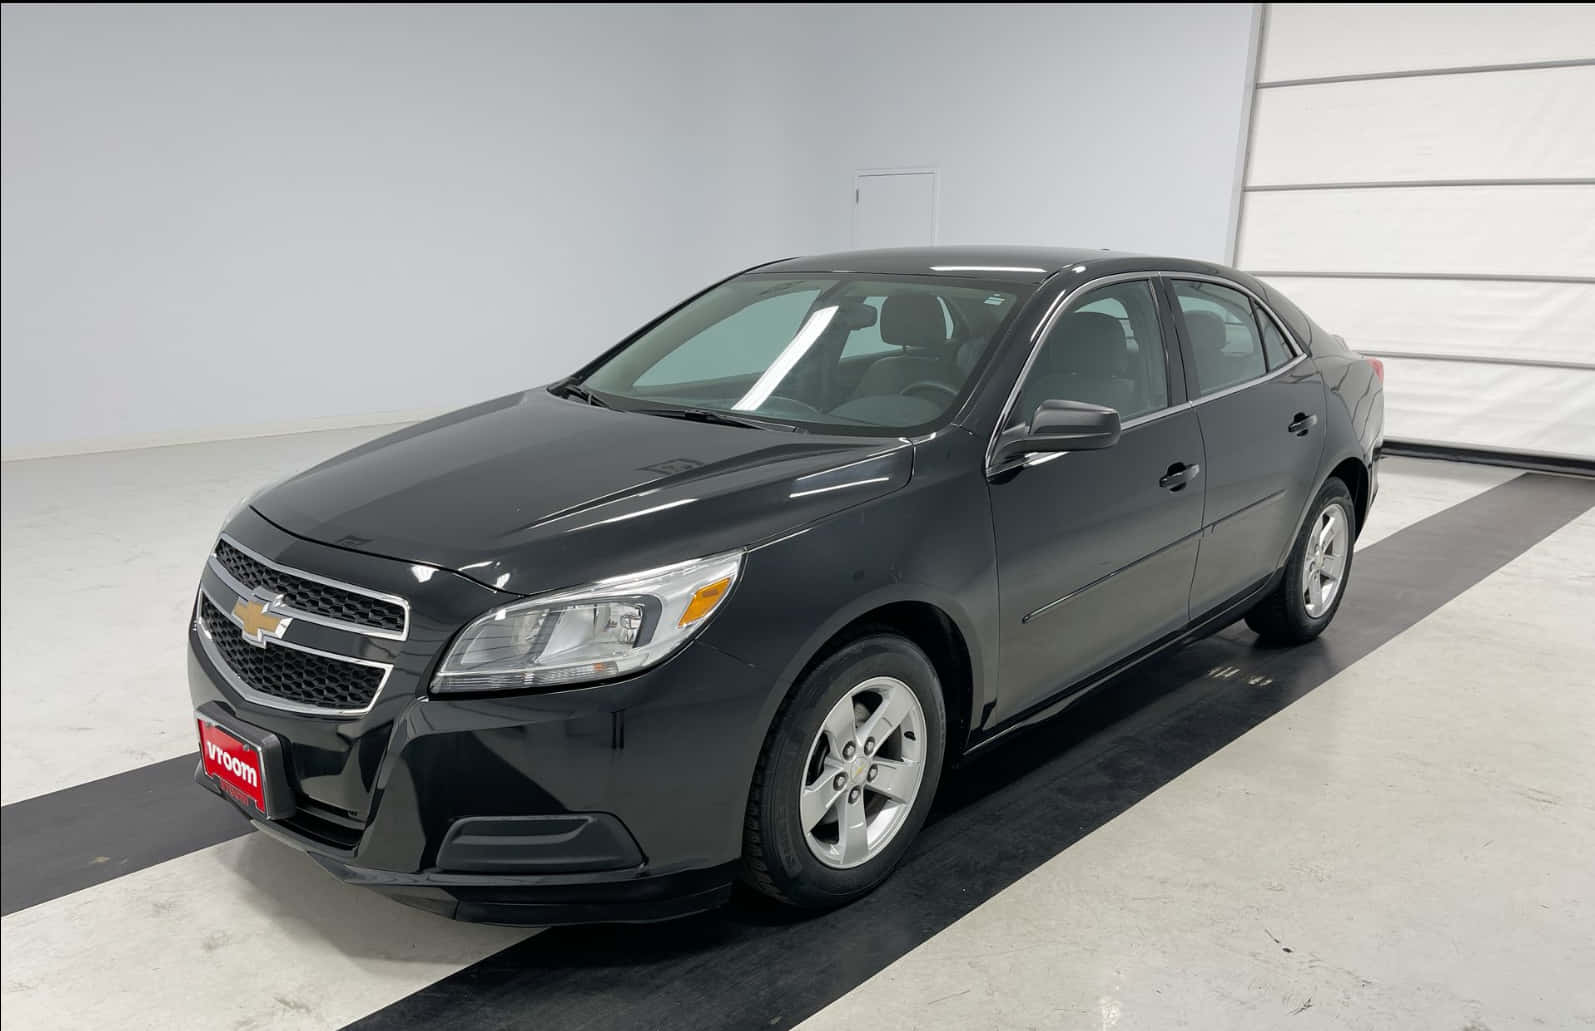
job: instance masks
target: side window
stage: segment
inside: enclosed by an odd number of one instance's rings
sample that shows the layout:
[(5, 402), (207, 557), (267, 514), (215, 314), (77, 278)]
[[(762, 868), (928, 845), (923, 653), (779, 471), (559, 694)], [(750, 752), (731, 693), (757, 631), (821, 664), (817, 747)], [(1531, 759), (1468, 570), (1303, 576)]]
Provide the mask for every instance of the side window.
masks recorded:
[(1280, 329), (1266, 312), (1254, 302), (1253, 306), (1254, 316), (1261, 331), (1261, 335), (1267, 366), (1270, 371), (1280, 368), (1291, 360), (1292, 353)]
[[(852, 331), (840, 355), (844, 359), (873, 354), (899, 353), (900, 348), (886, 343), (880, 335), (879, 314), (881, 306), (885, 299), (881, 296), (864, 297), (863, 302), (876, 310), (877, 314), (876, 322), (870, 326)], [(953, 335), (953, 322), (945, 299), (938, 297), (948, 338)]]
[(1139, 280), (1104, 286), (1085, 295), (1080, 302), (1058, 318), (1041, 347), (1020, 392), (1016, 418), (1028, 421), (1043, 400), (1070, 400), (1102, 405), (1116, 409), (1124, 421), (1168, 407), (1168, 398), (1164, 346), (1159, 326), (1156, 302), (1149, 281)]
[(1171, 283), (1190, 339), (1192, 361), (1200, 395), (1207, 395), (1264, 375), (1268, 369), (1263, 344), (1253, 313), (1251, 299), (1239, 291), (1211, 283), (1176, 280)]
[(763, 298), (687, 339), (636, 379), (634, 386), (641, 388), (655, 388), (712, 379), (733, 378), (740, 375), (755, 375), (765, 370), (801, 327), (819, 293), (818, 289), (807, 289)]
[(1094, 300), (1075, 310), (1085, 312), (1098, 312), (1112, 316), (1119, 322), (1127, 340), (1129, 349), (1133, 353), (1138, 352), (1138, 345), (1135, 339), (1133, 327), (1127, 310), (1118, 298), (1109, 296)]

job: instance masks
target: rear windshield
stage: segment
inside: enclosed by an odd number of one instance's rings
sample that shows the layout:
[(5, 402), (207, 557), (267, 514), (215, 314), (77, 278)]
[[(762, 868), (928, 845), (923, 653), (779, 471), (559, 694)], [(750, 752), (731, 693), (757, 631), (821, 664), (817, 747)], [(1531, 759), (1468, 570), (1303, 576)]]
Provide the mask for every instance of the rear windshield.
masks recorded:
[(1032, 287), (926, 277), (754, 274), (722, 284), (681, 308), (593, 370), (581, 384), (617, 407), (686, 406), (779, 421), (824, 432), (879, 434), (929, 429), (947, 418), (972, 384), (972, 374)]

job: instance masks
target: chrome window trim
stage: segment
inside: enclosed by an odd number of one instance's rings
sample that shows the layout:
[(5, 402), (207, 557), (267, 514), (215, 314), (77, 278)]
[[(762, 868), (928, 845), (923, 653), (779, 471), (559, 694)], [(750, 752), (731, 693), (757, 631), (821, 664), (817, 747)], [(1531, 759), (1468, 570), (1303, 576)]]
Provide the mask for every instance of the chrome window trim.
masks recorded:
[(1222, 398), (1277, 377), (1295, 367), (1305, 359), (1304, 355), (1298, 354), (1289, 362), (1277, 368), (1262, 375), (1202, 396), (1189, 403), (1194, 407)]
[[(1286, 324), (1257, 292), (1236, 281), (1203, 273), (1162, 270), (1145, 270), (1101, 276), (1084, 282), (1063, 293), (1054, 300), (1031, 336), (1031, 350), (1008, 395), (987, 445), (985, 463), (988, 476), (1000, 471), (992, 465), (998, 441), (1012, 414), (1019, 395), (1043, 344), (1058, 318), (1083, 294), (1096, 288), (1133, 280), (1177, 279), (1210, 282), (1239, 291), (1255, 301), (1275, 323), (1294, 356), (1291, 361), (1260, 376), (1209, 394), (1139, 416), (1121, 424), (1121, 432), (1198, 406), (1261, 383), (1290, 370), (1307, 357), (1307, 352)], [(1026, 466), (1039, 463), (1032, 454), (1019, 464)], [(1051, 452), (1049, 458), (1064, 452)], [(1182, 349), (1182, 369), (1185, 363)]]
[[(258, 691), (246, 683), (230, 666), (217, 648), (201, 614), (197, 597), (193, 615), (193, 626), (199, 634), (206, 654), (231, 687), (249, 702), (260, 706), (299, 714), (341, 717), (355, 717), (368, 714), (381, 696), (392, 673), (393, 665), (324, 651), (272, 637), (265, 637), (266, 647), (282, 647), (331, 660), (380, 669), (383, 675), (368, 705), (357, 709), (342, 709), (310, 705), (279, 698)], [(233, 616), (230, 607), (220, 603), (202, 584), (199, 593), (230, 621), (242, 629), (242, 624)]]
[[(366, 636), (398, 641), (406, 641), (411, 619), (410, 605), (406, 598), (322, 576), (274, 562), (255, 552), (224, 531), (219, 538), (260, 564), (289, 575), (399, 606), (403, 613), (403, 626), (398, 632), (345, 621), (309, 612), (282, 604), (273, 604), (275, 609), (292, 618)], [(253, 597), (257, 587), (243, 584), (228, 572), (216, 557), (214, 547), (206, 563), (225, 583), (243, 598)]]
[(1194, 408), (1193, 402), (1186, 401), (1176, 405), (1166, 407), (1137, 417), (1121, 424), (1121, 432), (1130, 429)]

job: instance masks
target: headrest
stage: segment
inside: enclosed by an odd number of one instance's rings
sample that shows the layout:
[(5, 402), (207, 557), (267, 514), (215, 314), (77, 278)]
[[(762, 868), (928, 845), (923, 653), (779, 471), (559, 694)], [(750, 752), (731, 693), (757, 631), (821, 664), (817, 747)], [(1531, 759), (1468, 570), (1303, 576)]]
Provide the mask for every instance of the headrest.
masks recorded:
[(1222, 352), (1227, 344), (1227, 333), (1222, 318), (1215, 313), (1206, 311), (1186, 311), (1184, 315), (1185, 323), (1190, 332), (1193, 352), (1208, 353)]
[(1095, 379), (1117, 378), (1123, 374), (1127, 352), (1125, 336), (1118, 320), (1107, 314), (1098, 312), (1073, 312), (1062, 315), (1057, 326), (1058, 342), (1042, 349), (1049, 357), (1049, 372), (1064, 372)]
[(946, 344), (947, 338), (945, 318), (939, 301), (934, 295), (922, 293), (905, 293), (888, 295), (881, 306), (879, 334), (885, 343), (896, 346), (940, 349)]

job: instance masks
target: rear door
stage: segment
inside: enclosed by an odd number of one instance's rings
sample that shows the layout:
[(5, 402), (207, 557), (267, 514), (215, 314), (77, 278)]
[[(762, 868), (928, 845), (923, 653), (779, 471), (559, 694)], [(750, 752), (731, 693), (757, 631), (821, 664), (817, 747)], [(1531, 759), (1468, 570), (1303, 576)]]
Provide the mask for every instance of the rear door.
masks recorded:
[(1181, 330), (1187, 387), (1206, 448), (1206, 507), (1202, 540), (1189, 598), (1193, 619), (1263, 583), (1282, 562), (1313, 492), (1324, 439), (1325, 388), (1312, 360), (1300, 353), (1264, 306), (1237, 285), (1204, 279), (1168, 277), (1164, 285)]
[(1028, 419), (1043, 400), (1072, 400), (1106, 405), (1120, 411), (1124, 431), (1116, 445), (1103, 449), (1033, 456), (1027, 464), (992, 472), (988, 479), (999, 563), (1001, 686), (995, 717), (1000, 720), (1031, 708), (1150, 643), (1184, 628), (1202, 515), (1203, 448), (1195, 413), (1185, 404), (1178, 350), (1149, 278), (1110, 283), (1086, 293), (1052, 324), (1025, 373), (1003, 428)]

